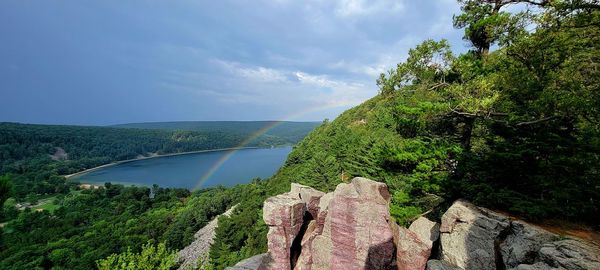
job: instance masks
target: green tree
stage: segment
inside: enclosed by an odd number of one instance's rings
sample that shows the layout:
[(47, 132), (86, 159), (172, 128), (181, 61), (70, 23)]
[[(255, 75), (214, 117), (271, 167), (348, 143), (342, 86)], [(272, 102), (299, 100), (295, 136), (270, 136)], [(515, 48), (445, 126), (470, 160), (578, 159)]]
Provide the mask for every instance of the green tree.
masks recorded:
[(164, 243), (160, 243), (156, 246), (149, 242), (143, 246), (140, 253), (133, 253), (129, 248), (125, 253), (111, 255), (105, 259), (98, 260), (97, 265), (98, 269), (103, 270), (165, 270), (176, 269), (179, 264), (177, 257), (177, 252), (167, 249)]
[[(3, 206), (6, 200), (11, 196), (13, 191), (12, 187), (11, 178), (9, 175), (2, 175), (4, 176), (0, 176), (0, 206)], [(2, 211), (2, 208), (0, 208), (0, 211)]]

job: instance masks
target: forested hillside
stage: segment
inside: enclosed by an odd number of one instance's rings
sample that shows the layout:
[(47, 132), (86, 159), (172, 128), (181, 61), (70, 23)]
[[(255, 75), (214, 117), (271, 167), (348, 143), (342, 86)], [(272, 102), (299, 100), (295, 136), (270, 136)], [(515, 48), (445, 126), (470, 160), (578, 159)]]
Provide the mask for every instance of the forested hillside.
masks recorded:
[(158, 129), (175, 131), (178, 130), (206, 132), (222, 132), (230, 134), (255, 134), (259, 132), (264, 131), (263, 137), (272, 137), (282, 139), (286, 143), (295, 143), (300, 140), (321, 123), (315, 122), (300, 122), (278, 121), (181, 121), (177, 122), (161, 122), (139, 123), (134, 123), (115, 125), (112, 127), (152, 129)]
[[(265, 197), (289, 191), (290, 182), (306, 184), (320, 190), (331, 191), (338, 184), (359, 175), (387, 183), (392, 193), (391, 212), (397, 223), (405, 225), (430, 209), (435, 213), (457, 198), (464, 198), (486, 207), (506, 211), (533, 221), (555, 218), (597, 225), (600, 205), (600, 100), (598, 62), (600, 55), (600, 7), (596, 1), (460, 1), (463, 12), (454, 17), (454, 26), (465, 30), (465, 39), (473, 46), (469, 52), (456, 55), (446, 41), (427, 40), (409, 52), (408, 58), (378, 80), (380, 94), (361, 105), (345, 112), (332, 122), (325, 122), (295, 147), (282, 169), (263, 186), (264, 191), (255, 193), (258, 198), (243, 202), (231, 218), (223, 219), (217, 231), (217, 240), (211, 251), (212, 262), (219, 269), (245, 258), (265, 251), (266, 231), (260, 208)], [(508, 13), (507, 7), (515, 3), (534, 8), (539, 12)]]
[(213, 218), (237, 202), (241, 191), (239, 187), (226, 189), (218, 188), (203, 190), (190, 195), (187, 189), (166, 189), (155, 187), (150, 197), (149, 187), (126, 187), (108, 184), (100, 189), (76, 191), (64, 196), (58, 196), (55, 200), (59, 208), (52, 212), (24, 210), (19, 212), (14, 210), (7, 213), (10, 222), (6, 228), (0, 243), (0, 269), (96, 269), (96, 261), (115, 253), (127, 252), (128, 248), (132, 252), (140, 252), (146, 243), (153, 247), (158, 243), (165, 243), (170, 252), (180, 249), (191, 242), (195, 232)]

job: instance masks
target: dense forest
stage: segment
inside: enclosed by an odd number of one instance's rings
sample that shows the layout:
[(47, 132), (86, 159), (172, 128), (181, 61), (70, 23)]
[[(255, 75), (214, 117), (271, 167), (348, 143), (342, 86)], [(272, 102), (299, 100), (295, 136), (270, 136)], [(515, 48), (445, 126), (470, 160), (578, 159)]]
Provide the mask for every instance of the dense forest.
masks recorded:
[[(600, 206), (600, 96), (598, 66), (600, 54), (600, 4), (596, 1), (570, 0), (559, 1), (479, 0), (459, 0), (462, 12), (454, 17), (454, 27), (464, 30), (464, 38), (472, 47), (468, 52), (456, 55), (446, 41), (427, 40), (409, 51), (408, 58), (377, 80), (380, 93), (364, 103), (345, 112), (333, 121), (325, 121), (294, 147), (285, 164), (272, 178), (230, 188), (216, 188), (190, 193), (186, 190), (125, 187), (108, 184), (96, 190), (72, 190), (56, 199), (59, 207), (50, 211), (17, 210), (5, 207), (5, 224), (0, 245), (1, 268), (28, 269), (44, 268), (67, 269), (128, 269), (119, 267), (132, 264), (157, 269), (171, 269), (177, 265), (173, 253), (192, 241), (193, 233), (213, 217), (233, 205), (238, 205), (230, 218), (220, 218), (215, 243), (210, 250), (210, 260), (201, 267), (208, 269), (222, 269), (250, 256), (265, 252), (267, 228), (262, 220), (262, 203), (267, 197), (288, 191), (290, 183), (299, 182), (327, 192), (358, 175), (386, 183), (392, 193), (391, 214), (397, 223), (405, 225), (427, 211), (434, 219), (453, 199), (464, 198), (493, 209), (505, 211), (534, 222), (554, 218), (597, 226)], [(46, 160), (45, 166), (55, 173), (59, 162), (49, 161), (59, 146), (69, 153), (78, 153), (64, 144), (37, 144), (41, 136), (30, 141), (45, 151), (35, 150), (33, 155)], [(6, 194), (21, 181), (18, 175), (0, 178), (0, 203), (7, 198)], [(175, 134), (167, 129), (155, 129), (158, 134)], [(148, 148), (134, 154), (162, 150)], [(151, 132), (143, 129), (134, 129), (127, 132)], [(511, 4), (521, 11), (509, 12)], [(18, 164), (21, 160), (16, 158), (9, 164)], [(75, 135), (65, 137), (76, 142)], [(99, 157), (97, 153), (85, 157)], [(160, 254), (150, 258), (149, 253)]]
[(149, 187), (125, 187), (118, 185), (106, 184), (103, 188), (92, 190), (82, 190), (55, 198), (59, 207), (53, 211), (13, 210), (9, 213), (5, 213), (11, 221), (5, 230), (0, 248), (0, 269), (94, 269), (98, 260), (114, 254), (129, 251), (138, 252), (147, 244), (153, 247), (155, 243), (164, 243), (171, 250), (177, 250), (192, 242), (194, 233), (214, 217), (233, 205), (241, 192), (239, 188), (216, 188), (199, 191), (190, 196), (190, 191), (183, 189), (166, 189), (154, 187), (151, 195)]

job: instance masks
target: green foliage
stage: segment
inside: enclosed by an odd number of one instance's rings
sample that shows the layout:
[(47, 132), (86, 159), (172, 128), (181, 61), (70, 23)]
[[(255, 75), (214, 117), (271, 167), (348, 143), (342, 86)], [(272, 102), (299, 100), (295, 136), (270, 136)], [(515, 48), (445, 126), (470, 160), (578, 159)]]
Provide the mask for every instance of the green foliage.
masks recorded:
[(56, 199), (59, 208), (53, 212), (24, 210), (19, 212), (17, 216), (6, 224), (3, 249), (0, 249), (0, 269), (32, 269), (47, 267), (70, 269), (94, 269), (96, 260), (105, 258), (114, 253), (124, 253), (129, 248), (131, 253), (139, 253), (143, 245), (149, 241), (165, 243), (166, 247), (172, 250), (177, 250), (191, 242), (193, 233), (205, 225), (217, 215), (236, 204), (239, 200), (242, 187), (237, 187), (225, 189), (220, 187), (198, 191), (191, 195), (188, 190), (153, 187), (154, 198), (149, 198), (150, 190), (146, 188), (106, 184), (102, 189), (73, 192)]
[(267, 196), (266, 191), (267, 181), (261, 181), (257, 179), (244, 187), (244, 191), (241, 195), (240, 202), (230, 217), (220, 217), (216, 232), (216, 239), (210, 251), (210, 260), (211, 266), (215, 269), (223, 269), (227, 266), (230, 266), (245, 258), (258, 254), (266, 252), (266, 237), (267, 229), (262, 219), (262, 205)]
[[(105, 259), (99, 260), (97, 262), (98, 269), (103, 270), (168, 270), (177, 268), (178, 264), (177, 252), (167, 249), (165, 243), (160, 243), (156, 246), (149, 242), (143, 246), (141, 252), (137, 253), (133, 253), (130, 249), (123, 253), (111, 255)], [(76, 254), (68, 254), (72, 256)]]
[[(0, 178), (0, 206), (3, 206), (6, 201), (12, 194), (13, 189), (10, 175), (1, 175)], [(2, 213), (2, 209), (0, 209), (0, 216)]]

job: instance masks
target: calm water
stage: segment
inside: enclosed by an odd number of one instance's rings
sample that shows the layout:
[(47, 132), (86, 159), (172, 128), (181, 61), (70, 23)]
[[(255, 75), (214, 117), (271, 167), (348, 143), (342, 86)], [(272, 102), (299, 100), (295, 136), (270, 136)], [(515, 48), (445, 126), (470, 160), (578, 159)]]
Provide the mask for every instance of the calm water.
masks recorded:
[[(176, 187), (192, 189), (198, 186), (201, 180), (229, 151), (220, 151), (161, 157), (128, 162), (104, 168), (71, 178), (84, 183), (103, 183), (107, 182), (150, 186), (156, 184), (162, 187)], [(256, 177), (266, 178), (272, 176), (284, 162), (292, 147), (282, 147), (269, 149), (245, 149), (237, 151), (228, 159), (203, 182), (200, 187), (207, 187), (219, 185), (229, 186), (242, 183), (248, 183), (252, 179)]]

